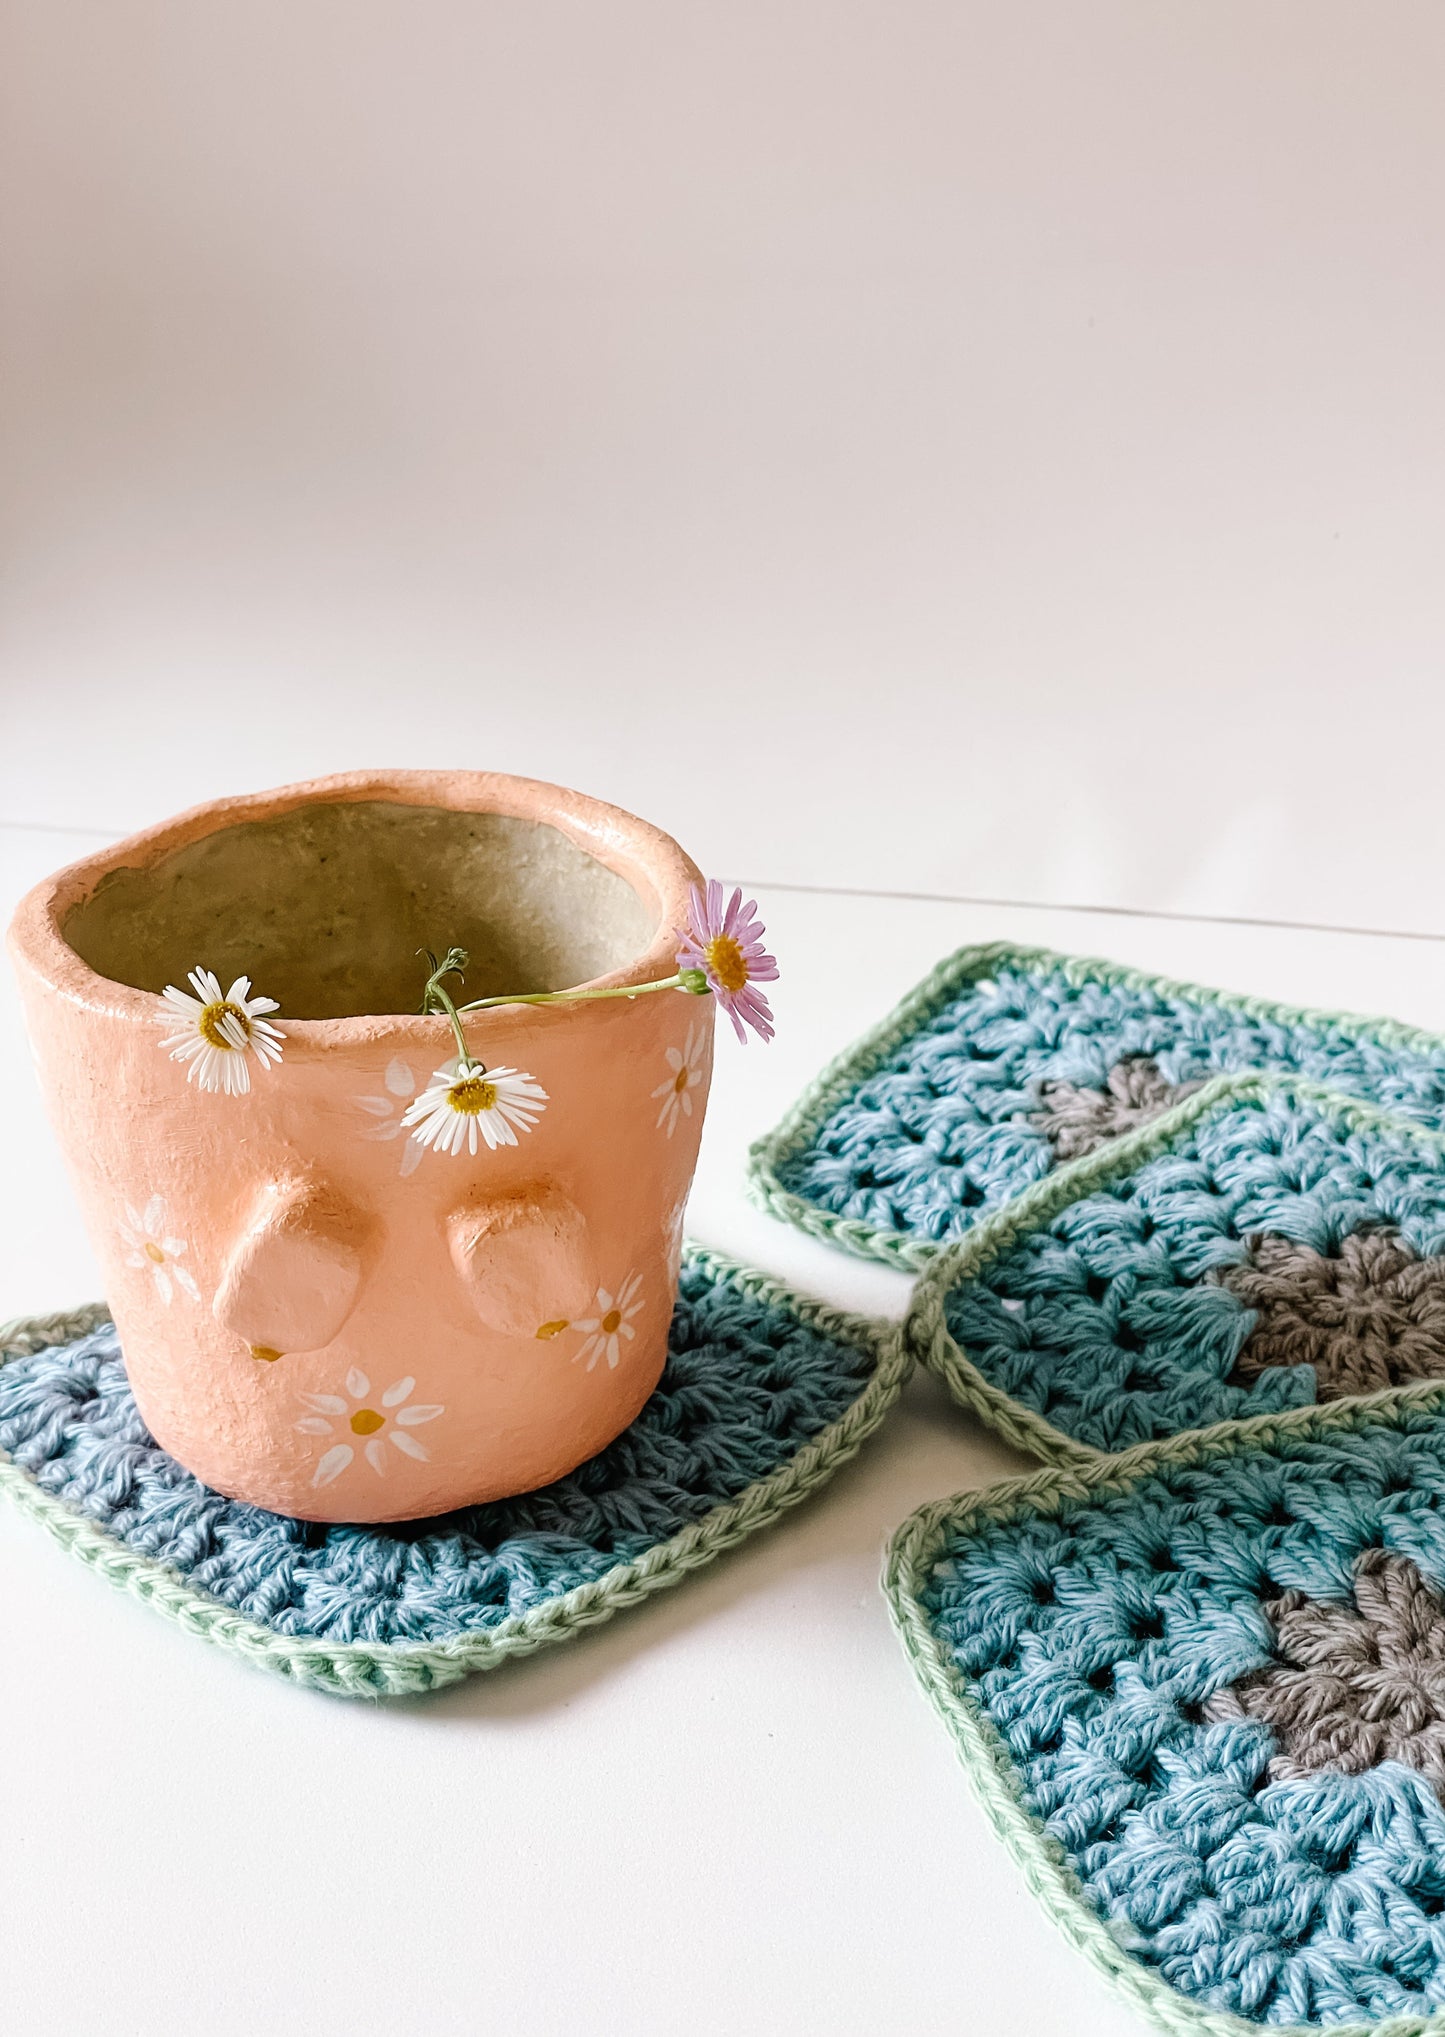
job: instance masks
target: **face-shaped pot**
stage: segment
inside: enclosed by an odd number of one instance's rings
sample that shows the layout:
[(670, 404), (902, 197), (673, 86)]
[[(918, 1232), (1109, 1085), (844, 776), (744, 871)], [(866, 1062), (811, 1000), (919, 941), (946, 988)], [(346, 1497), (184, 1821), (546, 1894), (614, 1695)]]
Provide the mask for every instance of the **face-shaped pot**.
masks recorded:
[[(682, 1233), (711, 1071), (713, 1003), (678, 992), (549, 1007), (507, 1006), (463, 1019), (473, 1059), (531, 1076), (547, 1099), (509, 1145), (423, 1151), (402, 1127), (401, 1115), (456, 1052), (447, 1020), (414, 1014), (429, 967), (417, 950), (465, 946), (473, 957), (460, 997), (649, 981), (670, 974), (696, 868), (671, 839), (622, 811), (548, 785), (484, 773), (339, 777), (201, 808), (59, 873), (22, 902), (10, 933), (42, 1084), (83, 1205), (139, 1407), (157, 1441), (213, 1488), (272, 1510), (322, 1521), (414, 1518), (537, 1487), (575, 1467), (623, 1430), (654, 1389), (665, 1359)], [(248, 1055), (249, 1092), (205, 1091), (161, 1044), (178, 1029), (161, 992), (198, 966), (278, 1001), (284, 1059), (271, 1068)]]

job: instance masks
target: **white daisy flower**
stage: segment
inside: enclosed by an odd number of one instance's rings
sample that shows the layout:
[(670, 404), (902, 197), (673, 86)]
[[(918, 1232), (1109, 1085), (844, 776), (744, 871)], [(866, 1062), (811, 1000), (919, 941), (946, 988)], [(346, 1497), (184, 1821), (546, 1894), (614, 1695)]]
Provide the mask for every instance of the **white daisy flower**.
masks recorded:
[(413, 1404), (410, 1399), (417, 1383), (411, 1375), (395, 1381), (372, 1405), (368, 1375), (353, 1367), (344, 1378), (345, 1394), (304, 1393), (299, 1398), (312, 1412), (295, 1423), (296, 1431), (314, 1437), (356, 1437), (356, 1443), (339, 1439), (324, 1448), (313, 1473), (312, 1487), (328, 1486), (352, 1464), (358, 1447), (377, 1476), (386, 1475), (388, 1442), (404, 1455), (421, 1462), (429, 1462), (429, 1452), (410, 1431), (444, 1414), (443, 1404)]
[(586, 1369), (590, 1372), (604, 1355), (611, 1370), (619, 1364), (622, 1339), (632, 1340), (635, 1334), (632, 1321), (642, 1310), (641, 1275), (634, 1274), (625, 1281), (615, 1297), (603, 1288), (598, 1288), (595, 1304), (598, 1314), (592, 1318), (575, 1320), (570, 1327), (586, 1334), (586, 1340), (574, 1355), (573, 1362), (586, 1361)]
[(530, 1131), (550, 1099), (532, 1075), (506, 1067), (490, 1069), (475, 1061), (458, 1058), (435, 1071), (426, 1090), (404, 1111), (402, 1121), (419, 1147), (458, 1155), (465, 1146), (471, 1154), (477, 1153), (479, 1133), (489, 1149), (518, 1144), (517, 1133)]
[(202, 1090), (242, 1095), (250, 1090), (249, 1057), (254, 1054), (263, 1067), (281, 1061), (283, 1034), (261, 1015), (280, 1009), (275, 999), (250, 996), (250, 979), (242, 975), (223, 995), (218, 978), (209, 970), (194, 969), (188, 979), (197, 994), (193, 997), (169, 984), (163, 994), (171, 1009), (165, 1021), (182, 1027), (161, 1043), (176, 1061), (187, 1063), (187, 1080), (197, 1079)]
[[(375, 1122), (361, 1129), (361, 1137), (370, 1141), (395, 1141), (404, 1131), (403, 1114), (406, 1103), (415, 1093), (416, 1079), (410, 1066), (400, 1057), (394, 1057), (387, 1066), (384, 1077), (385, 1095), (370, 1094), (355, 1097), (356, 1105)], [(425, 1149), (413, 1138), (406, 1138), (402, 1150), (400, 1171), (403, 1178), (409, 1176), (420, 1162)]]
[(660, 1100), (661, 1106), (656, 1122), (658, 1128), (665, 1128), (667, 1137), (672, 1139), (680, 1116), (692, 1116), (691, 1091), (703, 1081), (703, 1050), (707, 1036), (702, 1027), (691, 1026), (683, 1048), (669, 1047), (665, 1053), (670, 1072), (669, 1077), (652, 1092), (653, 1100)]
[(162, 1196), (153, 1195), (140, 1214), (128, 1202), (125, 1206), (125, 1220), (118, 1225), (119, 1234), (128, 1251), (126, 1265), (137, 1268), (149, 1267), (159, 1297), (168, 1307), (172, 1300), (172, 1281), (195, 1302), (200, 1300), (198, 1287), (190, 1271), (179, 1262), (189, 1249), (185, 1240), (168, 1234), (167, 1207)]

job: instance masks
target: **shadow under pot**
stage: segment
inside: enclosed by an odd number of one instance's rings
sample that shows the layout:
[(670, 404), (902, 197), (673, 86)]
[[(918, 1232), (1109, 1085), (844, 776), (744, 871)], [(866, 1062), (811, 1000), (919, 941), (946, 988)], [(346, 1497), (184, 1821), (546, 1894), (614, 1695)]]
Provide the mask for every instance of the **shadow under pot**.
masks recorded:
[(671, 838), (625, 812), (561, 788), (495, 774), (402, 773), (340, 777), (207, 805), (65, 869), (23, 900), (9, 934), (44, 1094), (77, 1190), (140, 1411), (160, 1445), (215, 1490), (290, 1516), (354, 1523), (415, 1518), (536, 1488), (597, 1453), (635, 1418), (662, 1373), (679, 1270), (683, 1209), (694, 1170), (712, 1066), (713, 1001), (676, 994), (464, 1013), (467, 1070), (446, 1017), (416, 1015), (432, 952), (469, 951), (464, 998), (654, 981), (671, 973), (696, 867)]

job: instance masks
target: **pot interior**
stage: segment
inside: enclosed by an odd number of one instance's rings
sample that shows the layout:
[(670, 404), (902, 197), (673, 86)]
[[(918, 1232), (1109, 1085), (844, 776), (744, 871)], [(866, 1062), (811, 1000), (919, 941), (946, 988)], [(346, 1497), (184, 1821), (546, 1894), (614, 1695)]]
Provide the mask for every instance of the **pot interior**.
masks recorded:
[(315, 1018), (416, 1012), (429, 966), (417, 950), (461, 946), (471, 952), (464, 997), (567, 988), (626, 966), (652, 945), (658, 907), (549, 823), (490, 813), (364, 801), (313, 804), (211, 833), (146, 868), (117, 868), (62, 918), (61, 932), (77, 954), (102, 977), (158, 993), (197, 966), (213, 969), (226, 987), (236, 975), (249, 974), (256, 993), (277, 998), (286, 1018)]

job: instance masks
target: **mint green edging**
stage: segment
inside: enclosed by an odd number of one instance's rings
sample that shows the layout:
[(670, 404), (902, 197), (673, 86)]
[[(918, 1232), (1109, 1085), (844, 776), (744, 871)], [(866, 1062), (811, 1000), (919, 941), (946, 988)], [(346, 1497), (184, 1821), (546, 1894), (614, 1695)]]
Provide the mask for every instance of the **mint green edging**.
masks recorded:
[(1173, 997), (1207, 1000), (1252, 1017), (1280, 1022), (1340, 1026), (1357, 1038), (1383, 1046), (1440, 1049), (1445, 1038), (1395, 1020), (1300, 1007), (1169, 978), (1106, 961), (1000, 941), (963, 948), (937, 965), (880, 1024), (839, 1054), (808, 1087), (777, 1126), (754, 1143), (749, 1154), (748, 1183), (752, 1200), (771, 1214), (814, 1237), (853, 1254), (916, 1272), (951, 1248), (912, 1234), (884, 1230), (863, 1220), (838, 1217), (784, 1187), (780, 1171), (815, 1139), (829, 1117), (854, 1089), (884, 1066), (913, 1033), (931, 1021), (970, 984), (1005, 966), (1057, 969), (1075, 984), (1094, 982)]
[[(1029, 1232), (1048, 1224), (1061, 1210), (1168, 1150), (1179, 1138), (1221, 1107), (1283, 1094), (1317, 1103), (1356, 1130), (1383, 1130), (1407, 1139), (1445, 1161), (1445, 1136), (1304, 1078), (1262, 1074), (1222, 1075), (1145, 1126), (1045, 1176), (936, 1256), (915, 1286), (904, 1324), (904, 1338), (920, 1362), (943, 1381), (952, 1399), (975, 1414), (1014, 1447), (1052, 1464), (1086, 1467), (1124, 1462), (1133, 1452), (1103, 1452), (1072, 1437), (992, 1384), (973, 1364), (947, 1327), (946, 1295)], [(1361, 1405), (1373, 1397), (1353, 1395), (1341, 1405)]]
[(924, 1506), (896, 1532), (888, 1549), (882, 1581), (892, 1620), (916, 1677), (950, 1733), (976, 1799), (1023, 1876), (1026, 1886), (1071, 1947), (1089, 1960), (1121, 1999), (1157, 2026), (1180, 2037), (1414, 2037), (1445, 2031), (1445, 2010), (1364, 2024), (1268, 2026), (1196, 2004), (1121, 1947), (1070, 1866), (1066, 1851), (1026, 1803), (1022, 1779), (1002, 1736), (938, 1641), (921, 1603), (930, 1569), (953, 1530), (1054, 1514), (1066, 1503), (1124, 1491), (1162, 1465), (1191, 1465), (1227, 1457), (1279, 1440), (1327, 1435), (1342, 1428), (1392, 1422), (1409, 1408), (1445, 1409), (1445, 1382), (1427, 1383), (1299, 1410), (1224, 1423), (1081, 1465), (1063, 1466)]
[[(852, 1458), (898, 1397), (914, 1362), (897, 1325), (833, 1309), (719, 1253), (692, 1246), (686, 1257), (756, 1298), (785, 1307), (825, 1334), (878, 1354), (874, 1375), (856, 1401), (787, 1463), (641, 1557), (497, 1627), (434, 1644), (346, 1643), (279, 1635), (199, 1590), (164, 1563), (134, 1551), (70, 1510), (0, 1452), (0, 1488), (72, 1554), (116, 1587), (130, 1592), (190, 1632), (294, 1683), (342, 1696), (394, 1697), (436, 1689), (574, 1636), (684, 1579), (800, 1503)], [(73, 1338), (110, 1319), (103, 1303), (0, 1327), (0, 1362)]]

